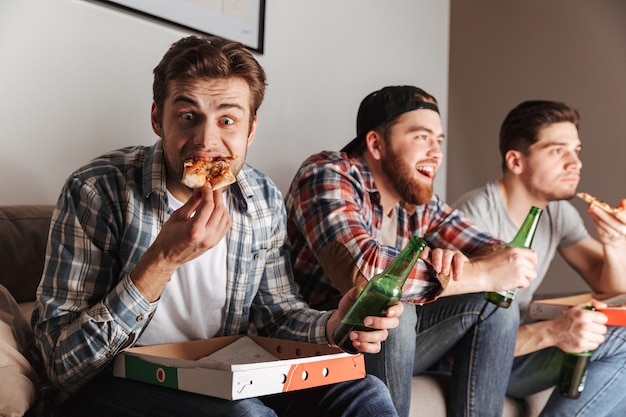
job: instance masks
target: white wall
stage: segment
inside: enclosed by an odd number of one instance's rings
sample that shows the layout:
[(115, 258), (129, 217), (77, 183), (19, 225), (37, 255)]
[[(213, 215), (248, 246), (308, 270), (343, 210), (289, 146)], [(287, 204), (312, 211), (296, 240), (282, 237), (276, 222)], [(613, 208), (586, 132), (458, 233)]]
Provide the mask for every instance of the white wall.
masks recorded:
[[(152, 70), (171, 43), (189, 33), (85, 0), (0, 0), (0, 204), (54, 203), (66, 176), (76, 168), (102, 152), (128, 145), (153, 143), (156, 138), (149, 127)], [(323, 149), (339, 149), (354, 136), (356, 112), (361, 99), (368, 93), (385, 85), (412, 84), (422, 87), (439, 98), (445, 127), (447, 103), (449, 0), (268, 0), (266, 5), (265, 54), (256, 56), (268, 73), (269, 83), (266, 99), (260, 110), (260, 122), (257, 136), (247, 160), (271, 176), (285, 193), (293, 175), (304, 158)], [(445, 165), (441, 168), (436, 184), (436, 191), (445, 198)]]

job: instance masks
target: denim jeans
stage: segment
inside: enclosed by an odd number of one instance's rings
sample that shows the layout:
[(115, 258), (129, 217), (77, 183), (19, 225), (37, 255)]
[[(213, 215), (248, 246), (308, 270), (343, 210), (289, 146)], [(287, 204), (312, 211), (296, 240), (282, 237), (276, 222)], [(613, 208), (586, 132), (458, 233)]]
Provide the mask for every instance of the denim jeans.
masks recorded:
[[(605, 416), (618, 417), (626, 416), (626, 327), (609, 327), (604, 341), (594, 352), (590, 361), (584, 389), (578, 399), (570, 399), (563, 397), (555, 391), (550, 398), (541, 414), (542, 417), (554, 416), (579, 417), (588, 416), (601, 417)], [(515, 359), (507, 393), (513, 397), (521, 398), (548, 388), (554, 386), (559, 372), (564, 352), (557, 348), (548, 348)]]
[[(325, 416), (377, 416), (397, 416), (387, 388), (378, 378), (369, 375), (362, 379), (297, 391), (248, 399), (231, 401), (115, 377), (108, 372), (97, 377), (63, 403), (58, 415), (64, 417), (187, 417), (228, 417)], [(207, 381), (207, 383), (222, 383), (219, 381)]]
[[(387, 384), (399, 415), (404, 417), (408, 415), (410, 405), (412, 376), (426, 371), (445, 367), (445, 359), (449, 353), (454, 353), (454, 360), (451, 366), (452, 377), (450, 389), (446, 400), (448, 416), (502, 416), (505, 393), (511, 369), (517, 331), (519, 323), (519, 309), (514, 306), (505, 310), (485, 300), (482, 292), (441, 298), (431, 303), (420, 306), (405, 303), (405, 309), (400, 319), (400, 326), (391, 330), (381, 352), (376, 355), (366, 355), (367, 372), (376, 375)], [(413, 404), (414, 408), (419, 410), (419, 404)]]

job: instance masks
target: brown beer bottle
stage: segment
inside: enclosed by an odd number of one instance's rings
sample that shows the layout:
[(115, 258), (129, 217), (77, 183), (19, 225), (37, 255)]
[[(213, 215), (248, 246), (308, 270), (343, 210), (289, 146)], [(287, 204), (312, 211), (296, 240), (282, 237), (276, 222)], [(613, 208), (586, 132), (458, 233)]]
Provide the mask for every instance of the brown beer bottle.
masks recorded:
[(419, 258), (421, 252), (427, 244), (424, 240), (416, 236), (409, 243), (386, 269), (381, 273), (371, 278), (354, 303), (333, 332), (333, 341), (347, 353), (358, 353), (349, 337), (350, 333), (355, 330), (362, 331), (374, 330), (364, 326), (363, 322), (366, 316), (385, 316), (387, 308), (395, 304), (400, 300), (404, 283)]

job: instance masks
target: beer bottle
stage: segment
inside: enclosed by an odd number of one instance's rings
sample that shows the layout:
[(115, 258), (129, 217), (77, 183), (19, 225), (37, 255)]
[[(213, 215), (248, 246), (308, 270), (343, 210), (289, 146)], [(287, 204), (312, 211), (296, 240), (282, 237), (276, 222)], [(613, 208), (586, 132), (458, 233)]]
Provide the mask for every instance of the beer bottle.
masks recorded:
[[(583, 390), (587, 373), (587, 367), (593, 351), (586, 351), (579, 353), (574, 353), (566, 352), (564, 356), (556, 386), (558, 391), (562, 396), (573, 399), (579, 398), (580, 394)], [(591, 306), (586, 306), (585, 309), (592, 310), (596, 309)]]
[(355, 330), (362, 331), (374, 330), (364, 326), (363, 322), (366, 316), (385, 316), (388, 307), (397, 303), (401, 297), (403, 285), (418, 259), (421, 252), (427, 244), (424, 240), (416, 236), (409, 243), (386, 269), (381, 273), (372, 277), (334, 331), (333, 336), (334, 342), (345, 351), (349, 353), (358, 353), (349, 337), (350, 333)]
[[(539, 220), (543, 210), (534, 206), (532, 206), (528, 214), (513, 240), (506, 246), (511, 247), (531, 248), (531, 246)], [(513, 288), (505, 291), (495, 292), (485, 292), (484, 296), (489, 301), (503, 308), (508, 308), (511, 304), (517, 292), (517, 288)]]

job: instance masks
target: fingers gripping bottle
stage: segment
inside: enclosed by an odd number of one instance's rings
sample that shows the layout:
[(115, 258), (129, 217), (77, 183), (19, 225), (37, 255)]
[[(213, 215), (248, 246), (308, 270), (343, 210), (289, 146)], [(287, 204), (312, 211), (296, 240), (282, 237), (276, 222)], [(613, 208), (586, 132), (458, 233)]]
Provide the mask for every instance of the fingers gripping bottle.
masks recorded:
[[(532, 206), (528, 214), (514, 238), (507, 246), (510, 247), (531, 248), (532, 242), (543, 210), (534, 206)], [(514, 288), (509, 290), (497, 292), (485, 292), (484, 296), (489, 301), (503, 308), (508, 308), (514, 299), (518, 288)]]
[[(575, 399), (579, 398), (581, 393), (584, 389), (585, 381), (587, 373), (587, 367), (593, 352), (594, 351), (583, 351), (585, 352), (575, 353), (566, 352), (562, 363), (556, 387), (558, 392), (563, 396), (567, 398)], [(585, 309), (592, 310), (596, 309), (591, 306), (586, 306)]]
[(424, 240), (416, 236), (409, 243), (386, 269), (381, 273), (371, 278), (354, 303), (333, 332), (333, 339), (338, 346), (348, 353), (358, 353), (349, 337), (350, 333), (355, 330), (362, 331), (374, 330), (364, 326), (363, 322), (366, 316), (385, 316), (388, 307), (397, 303), (401, 297), (403, 285), (426, 245)]

